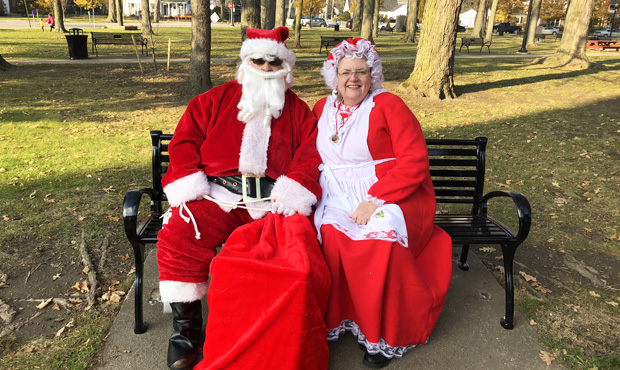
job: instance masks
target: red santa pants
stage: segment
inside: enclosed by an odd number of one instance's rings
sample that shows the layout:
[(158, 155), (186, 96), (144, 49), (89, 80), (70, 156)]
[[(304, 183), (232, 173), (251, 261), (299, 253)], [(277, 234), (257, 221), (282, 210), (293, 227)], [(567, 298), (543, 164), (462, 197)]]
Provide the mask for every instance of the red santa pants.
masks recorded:
[[(208, 200), (202, 200), (185, 203), (194, 217), (195, 225), (191, 220), (187, 223), (179, 214), (181, 207), (173, 207), (171, 216), (158, 234), (158, 243), (157, 258), (159, 266), (159, 281), (172, 281), (192, 283), (205, 283), (208, 279), (210, 263), (216, 252), (215, 248), (223, 244), (234, 229), (253, 220), (245, 209), (234, 209), (227, 213), (220, 208), (216, 203)], [(196, 226), (200, 234), (200, 239), (196, 239)], [(188, 212), (183, 210), (184, 217), (188, 217)]]

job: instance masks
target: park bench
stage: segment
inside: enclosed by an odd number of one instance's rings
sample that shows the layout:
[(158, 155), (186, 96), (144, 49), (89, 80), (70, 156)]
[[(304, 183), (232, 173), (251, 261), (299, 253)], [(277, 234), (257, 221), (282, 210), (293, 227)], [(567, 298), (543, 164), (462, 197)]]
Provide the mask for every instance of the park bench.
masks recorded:
[(141, 46), (142, 50), (143, 55), (146, 47), (148, 55), (148, 47), (147, 40), (143, 38), (141, 33), (118, 33), (96, 32), (91, 32), (92, 48), (92, 52), (98, 57), (97, 45), (134, 45), (133, 38), (137, 46)]
[[(500, 245), (502, 249), (506, 288), (505, 315), (500, 322), (505, 329), (513, 329), (514, 322), (513, 258), (517, 248), (526, 238), (529, 232), (531, 221), (531, 210), (527, 197), (518, 193), (502, 191), (493, 191), (483, 196), (483, 189), (485, 181), (485, 160), (487, 140), (484, 136), (471, 140), (426, 139), (430, 162), (430, 170), (438, 205), (435, 223), (444, 229), (452, 238), (453, 245), (462, 245), (458, 266), (463, 270), (468, 270), (467, 258), (470, 244), (491, 244)], [(145, 332), (147, 328), (143, 320), (143, 281), (145, 250), (145, 244), (158, 242), (157, 235), (162, 226), (161, 216), (166, 212), (166, 200), (161, 181), (169, 162), (168, 146), (173, 134), (164, 134), (160, 131), (151, 131), (152, 149), (152, 187), (128, 191), (125, 196), (123, 206), (123, 219), (126, 235), (133, 248), (135, 263), (135, 320), (134, 333), (139, 334)], [(518, 220), (518, 232), (514, 232), (508, 227), (488, 215), (488, 202), (493, 198), (508, 197), (515, 203)], [(139, 215), (139, 206), (145, 194), (150, 202), (150, 210)], [(461, 212), (447, 212), (439, 209), (443, 203), (449, 207), (459, 206), (468, 208)]]
[(329, 51), (331, 47), (335, 46), (341, 42), (346, 40), (349, 37), (331, 36), (321, 36), (321, 41), (319, 54), (323, 50), (321, 49), (325, 47), (326, 51)]
[(484, 39), (480, 38), (461, 38), (462, 41), (459, 49), (459, 53), (464, 45), (467, 49), (468, 54), (469, 52), (469, 46), (480, 46), (480, 51), (481, 53), (485, 45), (488, 49), (489, 54), (490, 52), (490, 47), (492, 43), (491, 41), (484, 41)]

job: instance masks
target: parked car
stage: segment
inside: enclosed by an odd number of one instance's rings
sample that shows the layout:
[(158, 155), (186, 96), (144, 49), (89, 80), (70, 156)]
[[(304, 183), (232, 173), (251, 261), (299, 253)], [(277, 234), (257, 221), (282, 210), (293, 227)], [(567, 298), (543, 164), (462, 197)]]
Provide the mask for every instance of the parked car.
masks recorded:
[(457, 29), (456, 27), (457, 32), (465, 32), (466, 30), (466, 28), (465, 27), (461, 25), (457, 25)]
[(302, 17), (300, 21), (302, 27), (303, 26), (308, 26), (310, 22), (310, 19), (307, 17)]
[(313, 18), (309, 23), (310, 27), (327, 27), (327, 22), (322, 18)]
[(616, 29), (606, 29), (602, 30), (599, 30), (594, 32), (594, 36), (603, 36), (620, 37), (620, 31)]
[(506, 22), (502, 22), (494, 25), (493, 30), (496, 32), (517, 33), (521, 32), (521, 26), (511, 24), (511, 23)]
[(556, 35), (560, 33), (560, 32), (559, 28), (555, 27), (543, 27), (541, 31), (541, 34), (545, 34)]

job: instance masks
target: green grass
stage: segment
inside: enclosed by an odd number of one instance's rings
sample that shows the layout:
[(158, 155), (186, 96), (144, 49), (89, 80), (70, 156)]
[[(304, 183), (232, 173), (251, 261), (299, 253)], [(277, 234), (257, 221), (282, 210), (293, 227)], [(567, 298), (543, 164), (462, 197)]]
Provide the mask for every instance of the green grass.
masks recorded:
[[(158, 129), (171, 133), (190, 98), (187, 94), (187, 64), (175, 64), (170, 72), (155, 74), (149, 65), (143, 77), (136, 65), (74, 65), (23, 65), (0, 74), (0, 224), (0, 269), (20, 263), (35, 264), (38, 258), (51, 255), (80, 264), (77, 242), (83, 229), (90, 246), (108, 235), (112, 256), (130, 253), (119, 218), (123, 196), (128, 189), (150, 186), (150, 151), (149, 130)], [(386, 87), (403, 98), (420, 120), (427, 138), (458, 138), (489, 137), (486, 191), (507, 189), (522, 192), (530, 199), (533, 209), (533, 229), (517, 256), (529, 249), (544, 248), (555, 253), (571, 253), (579, 258), (594, 255), (610, 261), (619, 261), (620, 184), (618, 166), (620, 158), (620, 57), (608, 56), (594, 59), (605, 67), (581, 71), (547, 69), (526, 59), (456, 59), (454, 75), (458, 99), (441, 101), (418, 99), (398, 87), (412, 71), (413, 60), (384, 60)], [(574, 313), (566, 311), (567, 301), (577, 302), (601, 313), (597, 317), (617, 317), (619, 311), (605, 302), (619, 300), (612, 289), (596, 300), (572, 285), (579, 295), (554, 290), (545, 303), (535, 300), (524, 291), (516, 295), (521, 309), (538, 322), (543, 343), (558, 351), (562, 362), (572, 369), (617, 369), (618, 357), (612, 350), (617, 343), (597, 342), (597, 351), (578, 341), (565, 340), (580, 332), (578, 327), (555, 327), (547, 312), (578, 322), (587, 318), (587, 310)], [(48, 341), (42, 352), (31, 353), (10, 340), (3, 340), (0, 368), (64, 368), (87, 368), (101, 344), (87, 341), (95, 332), (99, 338), (112, 322), (110, 316), (76, 329), (76, 338)], [(23, 30), (0, 30), (0, 53), (9, 60), (38, 58), (67, 59), (64, 35)], [(294, 90), (311, 105), (329, 93), (318, 74), (322, 62), (298, 62)], [(239, 51), (238, 28), (214, 28), (214, 57), (234, 58)], [(159, 46), (171, 38), (185, 41), (174, 45), (174, 57), (189, 57), (189, 29), (161, 28), (156, 37)], [(399, 34), (381, 37), (377, 47), (382, 56), (406, 56), (415, 53), (415, 46), (398, 43)], [(303, 29), (302, 49), (295, 50), (299, 56), (318, 56), (318, 36), (334, 31)], [(212, 76), (215, 86), (233, 78), (235, 62), (212, 64)], [(120, 261), (100, 272), (106, 279), (126, 280), (131, 261)], [(495, 37), (492, 52), (511, 54), (521, 45), (516, 37)], [(513, 222), (513, 206), (500, 202), (491, 206), (495, 215)], [(618, 331), (618, 320), (600, 320), (599, 324)], [(545, 285), (553, 283), (545, 277), (552, 272), (541, 271), (538, 279)], [(550, 42), (534, 52), (547, 53), (553, 50)], [(113, 53), (133, 53), (120, 48)]]
[[(51, 32), (41, 32), (39, 28), (25, 29), (2, 29), (2, 19), (0, 19), (0, 50), (5, 59), (68, 59), (68, 50), (65, 36), (61, 33)], [(168, 40), (173, 40), (171, 48), (171, 58), (189, 58), (191, 50), (191, 27), (164, 27), (157, 24), (153, 24), (154, 33), (153, 40), (156, 50), (156, 55), (161, 59), (167, 57)], [(330, 29), (304, 28), (301, 32), (301, 48), (292, 48), (294, 37), (294, 30), (291, 31), (290, 38), (287, 43), (298, 57), (316, 57), (325, 56), (326, 52), (319, 54), (320, 36), (332, 35), (357, 37), (354, 33), (344, 27), (337, 33)], [(240, 27), (214, 26), (212, 30), (212, 58), (237, 58), (240, 44)], [(411, 57), (415, 55), (417, 48), (417, 44), (406, 44), (399, 42), (404, 33), (380, 33), (379, 37), (375, 40), (377, 49), (382, 57), (407, 56)], [(495, 36), (491, 48), (492, 53), (510, 55), (514, 54), (520, 49), (522, 38), (513, 35)], [(135, 55), (133, 48), (127, 45), (118, 46), (112, 45), (102, 45), (98, 47), (100, 55)], [(529, 49), (531, 54), (547, 54), (556, 50), (559, 43), (547, 41), (540, 43), (535, 47)], [(88, 35), (89, 51), (90, 55), (90, 32), (137, 32), (114, 29), (116, 25), (105, 24), (109, 29), (101, 29), (104, 23), (97, 23), (97, 28), (83, 28), (84, 34)], [(457, 55), (467, 55), (465, 49), (459, 54), (460, 39), (457, 39)], [(470, 51), (470, 55), (480, 55), (474, 46)], [(458, 37), (468, 37), (469, 33), (461, 33)]]

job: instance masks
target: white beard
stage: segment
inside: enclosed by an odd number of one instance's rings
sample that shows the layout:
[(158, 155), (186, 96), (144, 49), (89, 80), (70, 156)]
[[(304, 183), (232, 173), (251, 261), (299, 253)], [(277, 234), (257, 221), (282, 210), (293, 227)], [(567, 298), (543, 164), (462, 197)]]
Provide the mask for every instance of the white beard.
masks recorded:
[(285, 93), (292, 83), (292, 75), (290, 72), (290, 68), (285, 62), (281, 70), (273, 72), (265, 72), (258, 69), (249, 64), (249, 57), (239, 65), (237, 80), (242, 84), (242, 95), (238, 107), (240, 111), (237, 118), (242, 122), (249, 123), (250, 121), (261, 120), (265, 126), (269, 126), (272, 118), (278, 119), (281, 115), (285, 101)]

